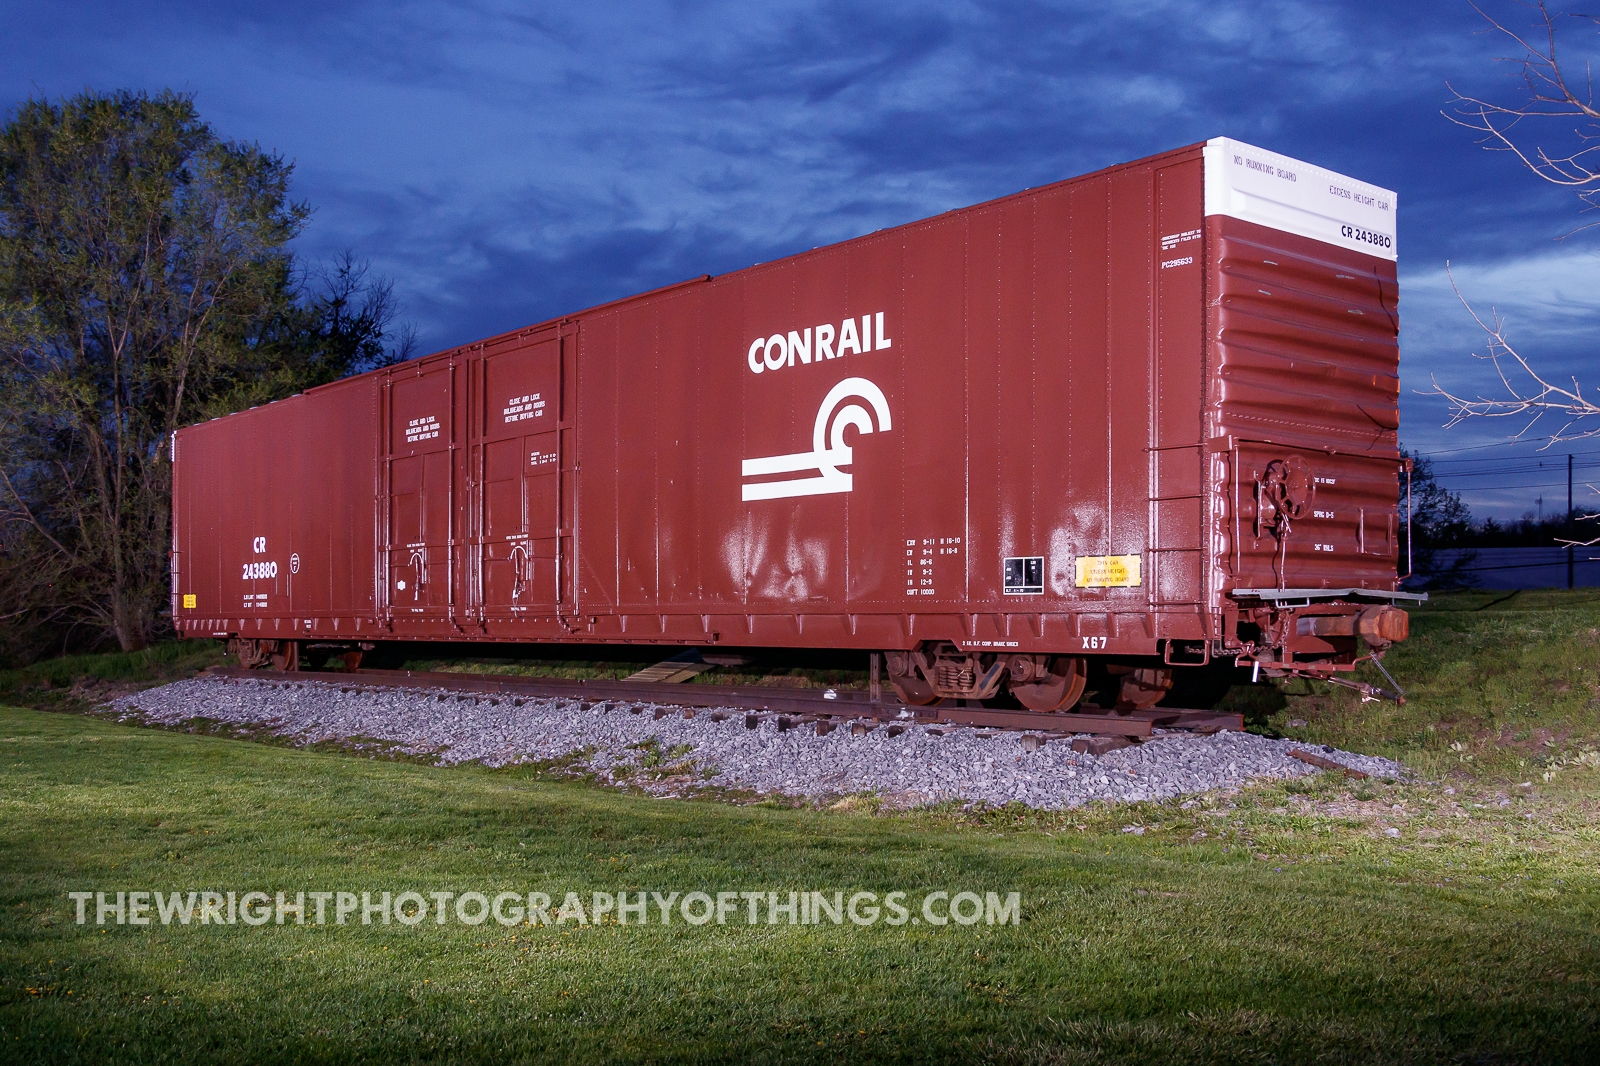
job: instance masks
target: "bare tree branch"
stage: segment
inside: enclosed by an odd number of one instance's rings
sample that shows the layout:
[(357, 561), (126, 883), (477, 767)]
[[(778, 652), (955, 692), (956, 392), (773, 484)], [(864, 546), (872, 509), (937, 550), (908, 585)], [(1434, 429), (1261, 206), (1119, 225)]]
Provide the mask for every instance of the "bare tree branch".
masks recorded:
[[(1564, 546), (1575, 547), (1592, 547), (1600, 544), (1600, 536), (1586, 541), (1579, 541), (1556, 538), (1556, 543)], [(1600, 519), (1600, 514), (1583, 514), (1576, 517), (1576, 521), (1591, 521)], [(1589, 482), (1586, 486), (1592, 494), (1600, 495), (1600, 488)]]
[(28, 506), (22, 495), (17, 492), (11, 479), (4, 469), (0, 467), (0, 480), (4, 480), (5, 486), (19, 512), (34, 529), (59, 551), (65, 556), (71, 557), (71, 553), (56, 540), (39, 520)]
[(1600, 435), (1600, 424), (1579, 425), (1600, 415), (1600, 405), (1585, 395), (1576, 377), (1571, 378), (1570, 387), (1559, 385), (1547, 379), (1507, 341), (1503, 318), (1492, 308), (1489, 322), (1479, 315), (1462, 294), (1447, 263), (1447, 273), (1457, 297), (1488, 338), (1487, 354), (1473, 353), (1473, 357), (1492, 362), (1506, 395), (1499, 398), (1481, 397), (1469, 398), (1450, 392), (1431, 376), (1432, 388), (1422, 394), (1442, 396), (1449, 403), (1450, 417), (1447, 428), (1473, 417), (1508, 418), (1526, 418), (1526, 422), (1512, 435), (1512, 439), (1523, 439), (1535, 425), (1548, 416), (1562, 420), (1560, 427), (1548, 435), (1541, 451), (1555, 444)]
[[(1574, 189), (1590, 207), (1600, 207), (1600, 136), (1600, 107), (1595, 100), (1591, 64), (1583, 62), (1580, 78), (1574, 79), (1557, 47), (1558, 20), (1572, 19), (1600, 30), (1600, 16), (1551, 12), (1545, 0), (1523, 5), (1537, 10), (1542, 29), (1536, 40), (1505, 26), (1474, 3), (1474, 7), (1495, 30), (1523, 50), (1520, 56), (1497, 57), (1496, 61), (1515, 66), (1520, 99), (1510, 106), (1462, 93), (1446, 83), (1454, 99), (1452, 109), (1442, 112), (1449, 120), (1483, 135), (1478, 141), (1489, 149), (1511, 152), (1531, 171), (1549, 183)], [(1548, 148), (1540, 139), (1545, 132), (1536, 120), (1558, 119), (1577, 141), (1574, 150)]]

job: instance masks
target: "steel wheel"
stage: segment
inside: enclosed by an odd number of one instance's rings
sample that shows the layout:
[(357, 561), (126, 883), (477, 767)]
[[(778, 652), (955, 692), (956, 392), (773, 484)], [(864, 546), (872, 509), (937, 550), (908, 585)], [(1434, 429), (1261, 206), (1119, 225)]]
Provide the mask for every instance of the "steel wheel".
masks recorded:
[(296, 672), (299, 668), (299, 643), (295, 641), (275, 641), (276, 646), (270, 654), (271, 665), (273, 669), (282, 672)]
[(1049, 660), (1042, 673), (1035, 669), (1034, 676), (1025, 682), (1012, 681), (1009, 688), (1012, 694), (1026, 709), (1037, 712), (1050, 712), (1070, 709), (1082, 698), (1087, 684), (1087, 661), (1080, 657), (1060, 656)]
[(901, 701), (909, 706), (933, 706), (942, 701), (931, 684), (916, 667), (916, 660), (921, 658), (920, 654), (910, 654), (893, 650), (885, 655), (884, 664), (887, 679)]
[(937, 695), (930, 684), (920, 676), (900, 676), (890, 674), (888, 680), (902, 702), (912, 706), (937, 706), (943, 699)]
[(1115, 705), (1117, 710), (1147, 710), (1152, 708), (1168, 694), (1173, 684), (1172, 669), (1163, 667), (1146, 667), (1136, 669), (1122, 676)]
[(229, 642), (229, 652), (237, 658), (241, 666), (247, 669), (258, 668), (267, 664), (268, 660), (268, 654), (263, 641), (246, 638), (236, 638)]

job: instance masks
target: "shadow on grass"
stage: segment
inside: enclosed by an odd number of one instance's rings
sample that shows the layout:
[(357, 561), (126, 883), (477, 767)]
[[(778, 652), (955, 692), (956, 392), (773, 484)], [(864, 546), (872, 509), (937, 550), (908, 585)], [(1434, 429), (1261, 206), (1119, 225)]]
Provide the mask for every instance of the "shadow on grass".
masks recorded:
[(1276, 736), (1271, 723), (1272, 718), (1288, 706), (1289, 698), (1284, 683), (1242, 684), (1232, 686), (1217, 704), (1216, 709), (1223, 712), (1243, 714), (1247, 731)]

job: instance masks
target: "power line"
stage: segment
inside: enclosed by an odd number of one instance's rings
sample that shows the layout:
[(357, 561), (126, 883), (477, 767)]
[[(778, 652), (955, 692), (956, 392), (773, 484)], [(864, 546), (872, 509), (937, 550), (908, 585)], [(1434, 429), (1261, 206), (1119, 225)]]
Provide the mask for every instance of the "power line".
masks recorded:
[[(1558, 481), (1547, 481), (1531, 482), (1519, 480), (1503, 480), (1486, 482), (1482, 480), (1483, 475), (1462, 475), (1460, 479), (1449, 479), (1450, 483), (1459, 486), (1454, 491), (1470, 488), (1479, 491), (1496, 487), (1515, 488), (1536, 488), (1553, 486), (1565, 487), (1566, 483), (1564, 478)], [(1474, 482), (1470, 485), (1462, 484), (1463, 480), (1470, 480)]]
[[(1564, 481), (1567, 472), (1565, 463), (1542, 468), (1521, 468), (1448, 472), (1434, 475), (1434, 480), (1446, 480), (1466, 478), (1539, 476), (1560, 474)], [(1593, 477), (1592, 471), (1600, 469), (1600, 464), (1574, 464), (1574, 471), (1585, 471), (1582, 476)]]
[(1565, 489), (1565, 481), (1557, 482), (1530, 484), (1521, 484), (1502, 486), (1470, 486), (1459, 491), (1481, 494), (1491, 492), (1498, 488), (1538, 490), (1547, 489)]
[(1452, 465), (1470, 463), (1490, 463), (1504, 461), (1537, 461), (1554, 463), (1558, 461), (1564, 462), (1566, 454), (1570, 454), (1576, 457), (1600, 456), (1600, 450), (1553, 454), (1547, 459), (1537, 460), (1532, 456), (1516, 456), (1503, 460), (1492, 457), (1461, 459), (1433, 460), (1433, 465)]
[[(1457, 568), (1451, 567), (1445, 568), (1450, 572), (1478, 572), (1566, 567), (1566, 559), (1564, 557), (1543, 562), (1466, 567)], [(1575, 560), (1579, 564), (1600, 561), (1600, 557), (1591, 557)], [(1464, 551), (1472, 551), (1475, 549), (1460, 549)]]
[(1522, 445), (1534, 444), (1544, 441), (1552, 441), (1549, 436), (1537, 437), (1506, 441), (1490, 444), (1449, 449), (1429, 449), (1425, 451), (1420, 449), (1414, 449), (1413, 454), (1439, 455), (1450, 454), (1504, 447), (1514, 447)]
[(1600, 460), (1590, 460), (1578, 461), (1576, 454), (1570, 459), (1564, 455), (1556, 459), (1536, 462), (1518, 459), (1508, 459), (1494, 465), (1482, 467), (1476, 470), (1460, 470), (1439, 472), (1433, 475), (1437, 478), (1444, 478), (1472, 476), (1504, 475), (1522, 473), (1535, 473), (1552, 470), (1565, 471), (1568, 467), (1588, 469), (1600, 468)]
[(1566, 484), (1565, 480), (1555, 481), (1527, 482), (1522, 481), (1508, 482), (1475, 482), (1470, 484), (1452, 481), (1450, 491), (1457, 492), (1471, 491), (1476, 492), (1483, 492), (1498, 489), (1526, 489), (1565, 488)]

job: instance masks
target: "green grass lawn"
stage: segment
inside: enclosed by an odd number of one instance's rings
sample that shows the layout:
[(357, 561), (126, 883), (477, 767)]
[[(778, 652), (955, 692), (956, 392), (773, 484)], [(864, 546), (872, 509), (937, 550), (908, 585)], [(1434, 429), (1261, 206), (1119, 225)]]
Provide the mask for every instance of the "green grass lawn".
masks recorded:
[[(437, 767), (113, 724), (79, 709), (99, 679), (169, 678), (206, 661), (193, 646), (120, 668), (89, 660), (0, 676), (5, 699), (33, 706), (0, 709), (0, 1062), (420, 1061), (1589, 1062), (1600, 1060), (1600, 858), (1594, 749), (1600, 596), (1541, 594), (1477, 610), (1494, 596), (1446, 597), (1417, 615), (1414, 635), (1388, 662), (1413, 699), (1400, 709), (1290, 686), (1238, 696), (1265, 729), (1397, 756), (1422, 771), (1413, 783), (1349, 782), (1332, 774), (1191, 801), (1062, 812), (928, 810), (886, 813), (860, 801), (835, 808), (648, 799), (522, 768)], [(112, 925), (76, 924), (70, 891), (546, 891), (549, 895), (658, 891), (907, 891), (913, 904), (928, 890), (1022, 893), (1019, 925), (789, 925), (705, 924), (590, 925), (334, 924), (317, 925)]]
[[(0, 1057), (19, 1062), (467, 1061), (546, 1057), (617, 1060), (1377, 1061), (1591, 1061), (1600, 1047), (1600, 942), (1595, 833), (1585, 817), (1531, 800), (1453, 811), (1422, 789), (1377, 785), (1352, 796), (1338, 779), (1258, 789), (1186, 810), (1175, 804), (1060, 814), (925, 812), (894, 816), (642, 799), (516, 771), (443, 769), (125, 727), (77, 716), (8, 709), (0, 713)], [(76, 924), (68, 892), (79, 890), (512, 891), (726, 890), (1021, 891), (1018, 926), (589, 925), (97, 926)], [(1398, 840), (1377, 830), (1396, 802), (1413, 812)]]
[[(1262, 711), (1262, 720), (1285, 735), (1395, 758), (1431, 777), (1498, 778), (1513, 784), (1526, 780), (1560, 789), (1560, 779), (1572, 765), (1600, 766), (1600, 589), (1434, 594), (1430, 603), (1412, 612), (1412, 637), (1392, 649), (1384, 663), (1410, 696), (1405, 705), (1362, 701), (1353, 693), (1302, 680), (1248, 694), (1239, 702)], [(1363, 675), (1387, 687), (1375, 671)]]

